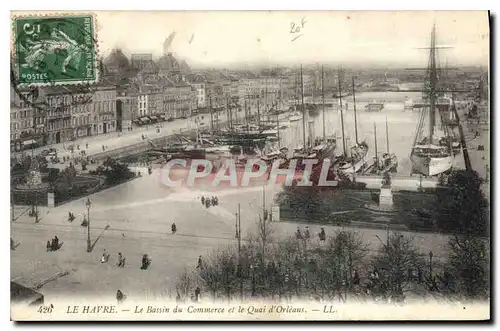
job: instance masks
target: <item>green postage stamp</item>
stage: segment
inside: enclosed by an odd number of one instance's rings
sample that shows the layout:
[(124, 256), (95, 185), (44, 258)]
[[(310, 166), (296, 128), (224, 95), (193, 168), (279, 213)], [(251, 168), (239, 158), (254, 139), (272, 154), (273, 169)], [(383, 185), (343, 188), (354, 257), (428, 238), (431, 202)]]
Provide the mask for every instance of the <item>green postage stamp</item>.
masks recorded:
[(94, 15), (89, 14), (67, 14), (56, 16), (22, 16), (13, 18), (14, 65), (18, 85), (32, 85), (39, 86), (94, 83), (98, 81), (97, 47)]

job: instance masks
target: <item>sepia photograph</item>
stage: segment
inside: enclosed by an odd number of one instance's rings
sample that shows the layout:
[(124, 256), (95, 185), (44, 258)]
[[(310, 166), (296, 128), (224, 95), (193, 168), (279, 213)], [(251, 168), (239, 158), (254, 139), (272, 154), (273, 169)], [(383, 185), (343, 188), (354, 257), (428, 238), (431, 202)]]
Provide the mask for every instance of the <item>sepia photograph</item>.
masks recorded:
[(12, 321), (332, 321), (451, 320), (490, 321), (491, 280), (490, 103), (490, 11), (88, 11), (10, 11), (10, 313)]

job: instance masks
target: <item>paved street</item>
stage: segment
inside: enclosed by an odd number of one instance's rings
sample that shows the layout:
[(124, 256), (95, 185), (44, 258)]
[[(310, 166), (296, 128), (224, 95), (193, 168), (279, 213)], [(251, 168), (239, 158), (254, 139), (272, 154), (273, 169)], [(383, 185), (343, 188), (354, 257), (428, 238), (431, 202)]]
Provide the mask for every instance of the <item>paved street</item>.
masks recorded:
[[(11, 252), (11, 278), (31, 287), (64, 270), (71, 273), (41, 287), (49, 302), (52, 298), (68, 295), (68, 291), (80, 295), (104, 294), (113, 297), (118, 289), (131, 296), (152, 298), (165, 295), (174, 288), (176, 276), (187, 266), (194, 268), (198, 257), (221, 245), (234, 244), (234, 223), (237, 204), (241, 203), (241, 217), (243, 233), (256, 229), (257, 215), (262, 209), (262, 187), (228, 189), (219, 192), (209, 191), (202, 192), (185, 189), (177, 190), (162, 186), (155, 173), (92, 195), (91, 223), (93, 241), (102, 233), (92, 253), (86, 253), (87, 230), (80, 225), (85, 208), (85, 199), (79, 199), (53, 209), (37, 224), (25, 214), (11, 225), (11, 237), (21, 245)], [(413, 234), (416, 243), (421, 246), (424, 253), (432, 249), (438, 259), (442, 252), (443, 236), (430, 234)], [(385, 240), (385, 230), (358, 229), (371, 249), (376, 249), (380, 239)], [(298, 223), (275, 223), (274, 227), (276, 237), (293, 235)], [(217, 194), (221, 203), (216, 207), (205, 208), (198, 199), (202, 195), (210, 196)], [(46, 244), (56, 234), (64, 244), (58, 252), (46, 252)], [(140, 261), (143, 253), (148, 253), (153, 261), (149, 271), (140, 270)], [(127, 266), (122, 270), (115, 266), (118, 251), (127, 258)], [(111, 255), (111, 261), (105, 265), (98, 262), (105, 248)], [(267, 205), (272, 203), (274, 188), (267, 187), (266, 191)], [(68, 210), (78, 216), (73, 223), (67, 223)], [(174, 221), (179, 231), (174, 235), (170, 234), (170, 227)], [(325, 226), (328, 235), (334, 232), (338, 227)], [(310, 225), (311, 233), (318, 233), (320, 226)], [(103, 230), (107, 224), (111, 227), (107, 231)], [(42, 215), (46, 214), (47, 208), (43, 208)]]

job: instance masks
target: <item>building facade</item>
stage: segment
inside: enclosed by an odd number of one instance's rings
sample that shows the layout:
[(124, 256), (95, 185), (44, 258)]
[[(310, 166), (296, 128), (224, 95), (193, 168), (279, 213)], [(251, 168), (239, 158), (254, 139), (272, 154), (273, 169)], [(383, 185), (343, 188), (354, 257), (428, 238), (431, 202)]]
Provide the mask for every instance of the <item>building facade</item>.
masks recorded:
[(132, 127), (132, 121), (137, 118), (137, 106), (138, 108), (137, 95), (130, 91), (125, 88), (120, 88), (117, 92), (116, 111), (117, 109), (117, 128), (119, 128), (123, 131), (127, 131), (127, 129)]
[(192, 111), (196, 106), (197, 101), (196, 90), (188, 85), (170, 85), (164, 87), (164, 91), (163, 95), (164, 101), (164, 110), (166, 118), (176, 118), (187, 117), (191, 115)]
[(50, 144), (72, 141), (79, 138), (107, 133), (116, 131), (116, 88), (113, 86), (99, 86), (90, 94), (73, 93), (66, 89), (55, 87), (46, 88), (43, 90), (45, 102), (48, 106), (46, 113), (47, 143)]
[(91, 106), (92, 104), (91, 112), (93, 115), (93, 127), (92, 134), (94, 135), (110, 133), (117, 131), (116, 118), (116, 100), (117, 95), (115, 86), (102, 86), (95, 91), (93, 96)]
[(145, 53), (147, 54), (132, 54), (130, 63), (132, 67), (138, 70), (142, 70), (146, 68), (153, 62), (153, 59), (152, 54)]
[[(37, 94), (27, 90), (15, 92), (12, 88), (11, 90), (10, 121), (10, 133), (11, 151), (14, 152), (23, 150), (35, 146), (42, 146), (46, 144), (45, 121), (45, 113), (42, 107), (44, 105), (38, 105), (39, 101)], [(23, 96), (21, 97), (18, 93), (19, 92)]]

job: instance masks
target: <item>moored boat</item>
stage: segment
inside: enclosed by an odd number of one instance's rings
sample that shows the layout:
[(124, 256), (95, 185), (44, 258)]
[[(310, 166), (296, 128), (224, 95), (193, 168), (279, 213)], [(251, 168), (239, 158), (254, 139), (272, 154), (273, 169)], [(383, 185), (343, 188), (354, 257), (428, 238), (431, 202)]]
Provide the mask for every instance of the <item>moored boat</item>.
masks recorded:
[(416, 145), (413, 149), (411, 158), (412, 164), (412, 172), (428, 176), (434, 176), (447, 171), (452, 167), (452, 157), (445, 146), (440, 146), (432, 144), (425, 145)]
[(290, 122), (293, 122), (301, 120), (303, 117), (302, 113), (298, 112), (295, 112), (291, 114), (290, 115), (288, 119)]
[[(424, 97), (428, 102), (421, 114), (417, 127), (417, 132), (411, 154), (410, 159), (412, 163), (412, 173), (428, 176), (434, 176), (449, 171), (452, 166), (452, 144), (450, 144), (449, 128), (445, 125), (442, 126), (444, 130), (441, 135), (438, 131), (439, 126), (435, 124), (437, 120), (441, 120), (440, 116), (436, 116), (436, 110), (439, 110), (440, 105), (438, 101), (445, 98), (438, 99), (437, 85), (438, 83), (438, 70), (436, 66), (435, 25), (431, 34), (431, 41), (429, 67), (429, 79), (425, 85), (429, 87)], [(427, 110), (428, 112), (428, 130), (423, 137), (419, 137), (420, 132), (424, 126), (424, 124), (427, 119)], [(447, 100), (444, 100), (447, 105), (453, 104)], [(445, 141), (445, 144), (439, 143)]]

